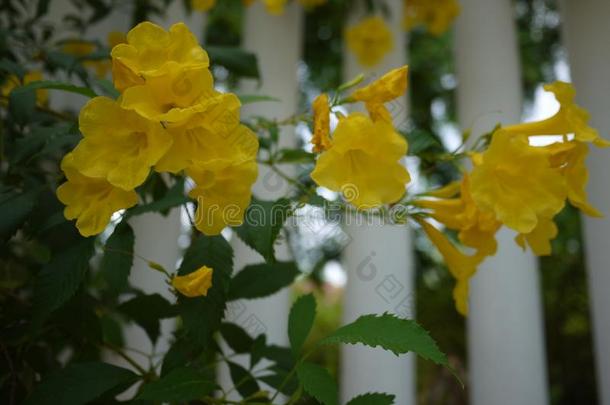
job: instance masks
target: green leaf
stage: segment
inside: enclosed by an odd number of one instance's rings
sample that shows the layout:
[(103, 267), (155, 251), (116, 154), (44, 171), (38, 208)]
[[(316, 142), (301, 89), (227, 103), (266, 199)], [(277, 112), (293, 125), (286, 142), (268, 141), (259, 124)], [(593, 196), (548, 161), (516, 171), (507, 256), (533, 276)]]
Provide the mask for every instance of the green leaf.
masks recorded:
[(186, 203), (190, 201), (188, 197), (184, 193), (184, 181), (181, 179), (176, 182), (166, 193), (163, 197), (145, 205), (140, 205), (128, 210), (127, 213), (128, 216), (134, 216), (150, 212), (158, 212), (165, 211), (169, 209)]
[(45, 265), (39, 274), (34, 287), (34, 315), (36, 321), (41, 321), (49, 314), (60, 307), (73, 296), (84, 279), (89, 268), (89, 261), (94, 252), (94, 243), (95, 238), (87, 238), (73, 245), (69, 248), (55, 255), (47, 265)]
[(250, 335), (246, 331), (240, 327), (232, 323), (223, 323), (220, 330), (221, 334), (225, 341), (229, 346), (235, 353), (244, 353), (249, 352), (253, 345), (254, 341)]
[(106, 393), (116, 388), (122, 387), (126, 388), (138, 379), (138, 376), (129, 370), (104, 363), (93, 362), (89, 363), (72, 364), (63, 369), (44, 377), (41, 383), (37, 385), (31, 395), (26, 401), (26, 405), (77, 405), (86, 404), (97, 399)]
[(36, 92), (30, 89), (21, 90), (25, 87), (18, 87), (9, 93), (9, 109), (12, 117), (18, 122), (22, 124), (28, 123), (34, 113), (36, 106)]
[(154, 294), (148, 295), (142, 294), (120, 305), (118, 310), (133, 320), (144, 329), (154, 345), (160, 334), (160, 320), (166, 318), (170, 318), (177, 315), (174, 308), (165, 298), (158, 294)]
[(362, 344), (373, 347), (378, 346), (397, 355), (413, 352), (426, 359), (442, 365), (447, 365), (447, 358), (439, 349), (426, 330), (412, 320), (398, 318), (391, 314), (385, 313), (381, 315), (363, 315), (353, 322), (340, 328), (320, 342), (321, 345), (336, 344), (342, 343), (347, 344)]
[(184, 326), (188, 334), (199, 344), (205, 347), (210, 343), (212, 336), (220, 327), (225, 310), (229, 283), (233, 265), (233, 252), (231, 247), (222, 236), (211, 236), (200, 235), (186, 251), (182, 264), (178, 270), (178, 274), (182, 275), (189, 274), (204, 265), (213, 268), (212, 286), (209, 290), (207, 296), (194, 298), (180, 297), (179, 302), (179, 310), (182, 317)]
[(208, 46), (207, 45), (206, 50), (210, 58), (212, 65), (218, 64), (223, 66), (233, 73), (239, 76), (259, 79), (260, 76), (257, 59), (255, 54), (244, 50), (238, 47)]
[(313, 163), (315, 160), (315, 154), (308, 152), (301, 149), (280, 149), (274, 159), (276, 163)]
[(368, 393), (353, 398), (345, 405), (394, 405), (395, 396), (383, 393)]
[(324, 368), (315, 364), (306, 362), (300, 364), (297, 368), (297, 375), (305, 391), (324, 405), (338, 405), (338, 388), (335, 381), (328, 371)]
[(316, 301), (312, 294), (308, 294), (300, 297), (293, 305), (290, 311), (288, 326), (288, 333), (292, 351), (296, 358), (299, 354), (310, 332), (313, 325), (316, 313)]
[(125, 291), (128, 285), (128, 278), (133, 262), (133, 252), (135, 240), (134, 232), (131, 227), (126, 221), (123, 221), (117, 225), (112, 234), (107, 240), (104, 251), (104, 255), (101, 262), (100, 269), (103, 276), (108, 283), (110, 289), (115, 295)]
[(27, 84), (19, 87), (12, 91), (17, 95), (20, 95), (21, 93), (32, 92), (32, 90), (45, 89), (53, 89), (82, 95), (86, 97), (91, 98), (98, 96), (92, 89), (85, 87), (81, 87), (70, 84), (57, 81), (41, 80), (43, 81), (34, 81)]
[(250, 373), (250, 372), (238, 364), (233, 362), (227, 361), (229, 368), (231, 378), (236, 389), (243, 398), (249, 397), (260, 391), (260, 388), (254, 377)]
[(418, 155), (429, 149), (438, 148), (442, 148), (441, 144), (435, 136), (431, 133), (427, 131), (421, 130), (415, 130), (407, 133), (406, 135), (409, 146), (409, 155)]
[(254, 103), (263, 102), (278, 102), (282, 101), (277, 98), (271, 96), (251, 94), (238, 94), (238, 97), (242, 105), (250, 104)]
[(0, 212), (3, 212), (0, 216), (0, 244), (7, 240), (23, 225), (36, 203), (39, 193), (39, 189), (31, 189), (24, 192), (13, 190), (0, 194)]
[(278, 262), (274, 263), (265, 263), (253, 265), (249, 265), (235, 275), (230, 283), (228, 299), (230, 300), (262, 298), (271, 295), (285, 287), (291, 284), (300, 273), (294, 262)]
[(164, 376), (168, 374), (173, 370), (188, 365), (192, 361), (197, 361), (203, 351), (202, 347), (196, 344), (191, 340), (180, 337), (175, 340), (170, 348), (164, 356), (161, 372), (161, 376)]
[(274, 243), (284, 223), (290, 214), (291, 207), (289, 199), (282, 198), (276, 201), (264, 201), (253, 198), (252, 202), (246, 211), (244, 223), (235, 229), (239, 237), (249, 246), (261, 254), (266, 261), (271, 262), (275, 261)]
[(157, 402), (184, 402), (197, 400), (213, 392), (216, 388), (216, 384), (208, 379), (207, 375), (197, 370), (191, 368), (184, 367), (173, 370), (158, 380), (145, 384), (136, 399), (143, 400), (149, 400)]

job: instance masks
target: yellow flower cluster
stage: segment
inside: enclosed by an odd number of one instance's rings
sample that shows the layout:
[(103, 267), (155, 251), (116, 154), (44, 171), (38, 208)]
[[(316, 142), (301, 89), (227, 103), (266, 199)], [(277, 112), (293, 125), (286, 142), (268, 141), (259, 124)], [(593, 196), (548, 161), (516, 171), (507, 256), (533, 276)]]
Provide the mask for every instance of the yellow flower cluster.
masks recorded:
[[(126, 43), (115, 46), (111, 51), (114, 85), (121, 93), (118, 100), (97, 96), (86, 104), (80, 112), (79, 125), (83, 138), (73, 151), (64, 158), (61, 166), (68, 180), (56, 190), (58, 197), (66, 206), (65, 217), (78, 220), (76, 224), (82, 236), (91, 236), (103, 231), (114, 212), (137, 204), (136, 188), (146, 180), (151, 171), (177, 173), (184, 171), (195, 180), (195, 186), (188, 194), (198, 202), (196, 227), (205, 234), (218, 234), (227, 225), (240, 224), (251, 196), (251, 187), (257, 176), (256, 156), (258, 149), (258, 138), (246, 127), (240, 124), (240, 102), (234, 94), (224, 94), (215, 90), (207, 55), (188, 28), (182, 23), (175, 24), (167, 31), (153, 23), (143, 22), (128, 32)], [(232, 215), (225, 215), (229, 207)]]
[(381, 16), (369, 16), (356, 24), (346, 29), (345, 34), (346, 43), (349, 50), (354, 54), (361, 65), (367, 67), (372, 67), (380, 63), (387, 54), (393, 49), (394, 45), (393, 37), (389, 27)]
[(460, 9), (459, 3), (455, 0), (404, 0), (404, 13), (403, 24), (406, 30), (411, 30), (416, 27), (421, 26), (425, 27), (431, 34), (439, 36), (448, 31), (456, 17), (459, 15)]
[(327, 95), (322, 94), (313, 102), (314, 118), (314, 135), (312, 140), (315, 152), (321, 153), (311, 176), (316, 183), (331, 190), (343, 193), (344, 198), (358, 209), (369, 209), (400, 200), (405, 193), (406, 184), (410, 182), (410, 175), (400, 161), (406, 155), (408, 146), (404, 137), (397, 133), (392, 124), (390, 114), (383, 104), (405, 94), (407, 86), (407, 67), (405, 66), (391, 71), (373, 83), (354, 92), (350, 100), (364, 102), (370, 115), (354, 112), (345, 117), (341, 116), (331, 139), (329, 122), (330, 108)]
[[(588, 178), (588, 172), (584, 162), (591, 144), (601, 147), (610, 146), (610, 142), (602, 139), (596, 131), (588, 125), (589, 114), (574, 103), (575, 91), (571, 84), (559, 82), (544, 86), (546, 90), (553, 93), (560, 104), (560, 109), (555, 115), (545, 120), (499, 128), (492, 136), (490, 145), (484, 152), (473, 154), (472, 159), (474, 166), (471, 173), (464, 176), (460, 190), (451, 185), (431, 196), (440, 198), (420, 200), (415, 204), (430, 211), (432, 217), (450, 229), (457, 230), (460, 243), (476, 250), (473, 255), (463, 254), (454, 247), (430, 224), (420, 219), (423, 228), (442, 253), (451, 272), (458, 281), (454, 294), (458, 311), (467, 314), (468, 280), (476, 272), (476, 266), (486, 257), (496, 252), (495, 232), (503, 225), (517, 232), (516, 242), (524, 248), (528, 245), (536, 255), (547, 255), (551, 253), (551, 240), (555, 238), (558, 231), (553, 219), (565, 205), (566, 200), (589, 216), (601, 216), (600, 212), (588, 203), (585, 189)], [(532, 146), (531, 137), (550, 137), (561, 139), (546, 146)], [(459, 193), (460, 197), (448, 198)]]

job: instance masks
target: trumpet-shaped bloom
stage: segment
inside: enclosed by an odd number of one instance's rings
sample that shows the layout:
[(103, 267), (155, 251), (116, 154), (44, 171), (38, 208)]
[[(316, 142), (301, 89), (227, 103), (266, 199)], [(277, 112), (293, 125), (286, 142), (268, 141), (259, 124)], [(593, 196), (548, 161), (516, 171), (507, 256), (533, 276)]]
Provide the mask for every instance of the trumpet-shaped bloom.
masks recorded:
[(312, 179), (319, 185), (338, 192), (342, 192), (347, 201), (359, 209), (368, 209), (377, 207), (383, 204), (396, 202), (404, 195), (406, 184), (410, 182), (410, 175), (399, 160), (407, 153), (407, 141), (395, 131), (391, 125), (384, 121), (374, 122), (364, 114), (358, 113), (352, 113), (345, 118), (341, 119), (334, 133), (332, 145), (328, 150), (321, 154), (311, 175)]
[(174, 276), (172, 279), (172, 286), (183, 295), (191, 298), (201, 296), (206, 296), (208, 291), (212, 286), (213, 269), (206, 266), (203, 266), (195, 271), (183, 276)]
[(539, 217), (551, 218), (563, 208), (567, 193), (565, 181), (559, 170), (551, 167), (546, 150), (529, 146), (527, 137), (514, 136), (500, 129), (493, 134), (490, 146), (480, 157), (481, 163), (475, 166), (471, 175), (471, 191), (472, 197), (477, 206), (484, 210), (493, 212), (499, 221), (520, 233), (529, 233), (536, 227)]
[(209, 59), (207, 54), (199, 45), (196, 38), (184, 23), (173, 24), (168, 31), (157, 25), (149, 22), (142, 22), (127, 33), (127, 43), (118, 45), (113, 48), (111, 53), (113, 64), (112, 68), (115, 87), (122, 92), (129, 87), (142, 84), (150, 77), (165, 73), (164, 67), (170, 62), (186, 69), (199, 69), (209, 67)]
[(314, 153), (319, 153), (327, 149), (331, 146), (330, 133), (330, 111), (328, 95), (325, 93), (321, 94), (313, 101), (312, 106), (314, 117), (314, 131), (312, 139), (313, 149)]
[[(477, 254), (483, 256), (489, 256), (495, 254), (497, 247), (495, 236), (497, 230), (501, 227), (501, 223), (496, 220), (494, 212), (482, 210), (475, 203), (470, 192), (470, 180), (468, 175), (465, 175), (461, 183), (461, 194), (459, 198), (430, 200), (419, 200), (414, 203), (423, 208), (430, 209), (432, 217), (449, 228), (458, 231), (458, 237), (461, 243), (477, 250)], [(455, 186), (451, 185), (449, 187), (441, 191), (441, 195), (450, 193), (454, 191)]]
[[(159, 161), (154, 168), (158, 171), (165, 171), (176, 173), (191, 165), (194, 160), (204, 160), (209, 156), (231, 156), (243, 146), (256, 150), (258, 146), (257, 140), (252, 138), (252, 134), (241, 127), (238, 128), (240, 121), (239, 115), (240, 101), (234, 94), (225, 94), (218, 93), (213, 97), (206, 100), (199, 105), (200, 111), (183, 123), (172, 125), (168, 125), (167, 129), (173, 138), (173, 143), (167, 152)], [(239, 148), (234, 147), (237, 143)]]
[(372, 16), (364, 19), (355, 25), (350, 27), (346, 30), (346, 37), (347, 45), (350, 50), (356, 57), (359, 63), (366, 67), (371, 67), (377, 65), (394, 47), (392, 33), (381, 16)]
[(540, 218), (535, 228), (530, 233), (517, 235), (515, 239), (516, 243), (524, 249), (525, 249), (527, 244), (537, 256), (550, 255), (552, 250), (551, 245), (551, 241), (558, 235), (558, 229), (552, 219), (546, 218)]
[[(22, 83), (17, 76), (13, 75), (8, 76), (5, 81), (1, 88), (0, 93), (5, 97), (9, 97), (9, 96), (13, 89), (22, 85), (26, 85), (32, 82), (37, 81), (43, 80), (42, 72), (38, 71), (33, 71), (26, 73), (23, 77)], [(48, 91), (45, 89), (37, 89), (36, 92), (36, 100), (38, 104), (42, 105), (48, 103)]]
[(235, 131), (241, 133), (235, 137), (236, 142), (233, 146), (234, 152), (229, 156), (222, 152), (222, 148), (218, 149), (211, 147), (211, 152), (215, 152), (217, 156), (207, 156), (206, 160), (195, 161), (186, 171), (187, 175), (195, 181), (195, 187), (189, 192), (189, 196), (197, 200), (198, 204), (196, 213), (195, 226), (203, 233), (207, 235), (217, 235), (227, 226), (236, 226), (241, 224), (251, 198), (251, 188), (257, 177), (258, 171), (256, 160), (257, 147), (251, 148), (253, 142), (257, 144), (256, 136), (246, 127), (240, 125)]
[(80, 173), (75, 166), (73, 153), (68, 153), (62, 161), (61, 168), (66, 175), (67, 181), (57, 188), (57, 198), (65, 205), (64, 216), (69, 220), (77, 219), (76, 225), (81, 235), (87, 237), (101, 233), (110, 221), (112, 214), (120, 210), (136, 205), (138, 201), (137, 195), (134, 190), (127, 191), (112, 185), (104, 179), (87, 177)]
[(457, 282), (453, 292), (453, 295), (457, 310), (463, 315), (467, 315), (468, 309), (469, 279), (476, 273), (477, 267), (485, 256), (475, 255), (470, 256), (462, 253), (437, 229), (429, 223), (419, 218), (418, 222), (430, 240), (437, 248), (441, 254), (450, 272)]
[(352, 94), (351, 98), (356, 101), (364, 102), (367, 109), (373, 120), (377, 120), (381, 119), (391, 123), (391, 116), (384, 104), (406, 94), (408, 82), (408, 67), (407, 65), (394, 69), (387, 73), (377, 80), (370, 84), (357, 90)]
[(216, 0), (191, 0), (191, 6), (193, 10), (205, 12), (211, 10), (216, 4)]
[(182, 69), (174, 62), (166, 64), (163, 70), (165, 73), (147, 78), (145, 84), (132, 86), (125, 90), (121, 98), (121, 106), (126, 109), (133, 110), (144, 117), (157, 122), (172, 123), (183, 123), (197, 113), (205, 110), (208, 104), (208, 100), (217, 94), (213, 87), (213, 79), (208, 69)]
[(456, 17), (459, 15), (460, 9), (459, 3), (455, 0), (404, 0), (404, 17), (403, 22), (405, 29), (410, 30), (418, 26), (424, 26), (431, 34), (439, 36), (448, 31)]
[(73, 152), (72, 162), (75, 168), (85, 176), (104, 179), (114, 186), (127, 190), (131, 190), (143, 183), (147, 177), (152, 166), (165, 154), (172, 144), (172, 137), (159, 123), (145, 119), (133, 111), (122, 109), (115, 100), (105, 97), (96, 97), (88, 102), (80, 112), (79, 125), (84, 137)]
[(508, 126), (502, 128), (510, 134), (531, 136), (542, 135), (562, 135), (566, 136), (573, 133), (576, 141), (592, 143), (599, 147), (606, 147), (610, 146), (610, 142), (600, 137), (598, 131), (589, 126), (588, 122), (590, 117), (589, 113), (574, 102), (576, 94), (574, 87), (569, 83), (558, 81), (544, 86), (545, 90), (553, 93), (555, 97), (560, 104), (560, 109), (555, 115), (545, 120)]
[(552, 144), (544, 148), (550, 153), (550, 159), (552, 167), (558, 168), (563, 175), (566, 181), (568, 197), (571, 204), (579, 209), (586, 214), (593, 217), (603, 217), (602, 213), (590, 204), (587, 197), (586, 186), (589, 176), (585, 161), (589, 151), (588, 145), (580, 142), (572, 141)]

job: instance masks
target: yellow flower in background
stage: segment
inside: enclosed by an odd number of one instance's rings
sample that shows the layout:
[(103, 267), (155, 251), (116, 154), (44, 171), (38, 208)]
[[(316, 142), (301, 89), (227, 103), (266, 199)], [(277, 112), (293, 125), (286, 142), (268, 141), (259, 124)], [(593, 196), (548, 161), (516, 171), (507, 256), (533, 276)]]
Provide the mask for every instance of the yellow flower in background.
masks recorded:
[(266, 8), (268, 13), (274, 15), (282, 15), (284, 11), (287, 0), (262, 0), (265, 5)]
[(156, 171), (177, 173), (192, 164), (193, 160), (201, 160), (209, 156), (215, 157), (219, 154), (232, 155), (235, 144), (239, 141), (250, 143), (250, 148), (257, 148), (257, 143), (252, 144), (250, 136), (240, 134), (241, 139), (235, 140), (236, 129), (240, 122), (240, 100), (233, 94), (224, 94), (216, 92), (214, 96), (205, 100), (198, 105), (198, 112), (194, 114), (187, 120), (181, 123), (167, 125), (167, 129), (174, 139), (170, 148), (155, 166)]
[(57, 188), (57, 198), (65, 205), (64, 216), (69, 220), (77, 219), (76, 225), (81, 235), (87, 237), (101, 233), (108, 224), (113, 213), (128, 208), (137, 204), (138, 200), (136, 192), (132, 190), (127, 191), (112, 185), (104, 179), (86, 177), (78, 171), (74, 164), (74, 155), (70, 152), (62, 159), (61, 168), (68, 180)]
[(359, 63), (366, 67), (371, 67), (376, 65), (393, 49), (394, 45), (392, 34), (389, 28), (383, 18), (379, 16), (372, 16), (364, 19), (355, 25), (347, 28), (345, 35), (348, 48), (356, 57)]
[[(236, 226), (242, 223), (246, 209), (251, 201), (251, 188), (257, 177), (258, 171), (256, 160), (257, 148), (250, 148), (236, 145), (233, 157), (225, 155), (194, 162), (186, 171), (187, 175), (195, 181), (195, 187), (189, 192), (189, 196), (197, 201), (198, 205), (195, 217), (195, 225), (198, 230), (207, 235), (217, 235), (227, 226)], [(256, 136), (246, 126), (240, 126), (235, 130), (241, 132), (235, 139), (246, 136), (252, 142), (257, 142)]]
[(589, 151), (588, 145), (580, 142), (572, 141), (554, 143), (545, 147), (550, 155), (551, 166), (559, 169), (566, 181), (568, 199), (572, 205), (576, 207), (586, 214), (593, 217), (603, 217), (602, 213), (590, 204), (587, 197), (586, 186), (589, 176), (585, 161)]
[(552, 219), (546, 218), (540, 218), (535, 228), (530, 233), (517, 235), (515, 239), (516, 243), (524, 249), (526, 248), (526, 244), (530, 246), (534, 254), (539, 256), (550, 255), (552, 250), (551, 245), (551, 241), (558, 235), (558, 229)]
[(196, 69), (209, 67), (209, 59), (207, 54), (201, 47), (196, 38), (184, 23), (173, 24), (168, 31), (157, 25), (149, 22), (142, 22), (128, 32), (126, 44), (120, 44), (113, 48), (111, 53), (114, 84), (117, 89), (122, 92), (128, 87), (144, 84), (146, 78), (167, 74), (165, 69), (169, 63), (184, 69)]
[(441, 232), (428, 222), (421, 219), (416, 219), (432, 243), (436, 246), (443, 258), (450, 272), (457, 282), (453, 292), (453, 295), (457, 310), (463, 315), (467, 315), (468, 309), (469, 282), (471, 277), (476, 273), (477, 267), (485, 256), (475, 255), (466, 255), (459, 251)]
[(565, 181), (559, 170), (551, 167), (547, 153), (544, 149), (530, 146), (527, 137), (513, 136), (501, 129), (493, 134), (490, 146), (481, 156), (481, 163), (475, 166), (471, 175), (471, 191), (472, 197), (477, 206), (484, 210), (493, 212), (499, 221), (520, 233), (529, 233), (536, 227), (539, 218), (551, 218), (563, 208), (567, 193)]
[(368, 209), (396, 202), (405, 194), (405, 185), (410, 182), (410, 175), (399, 160), (407, 154), (407, 142), (390, 124), (384, 121), (375, 122), (363, 113), (352, 113), (341, 119), (334, 133), (331, 147), (320, 155), (311, 176), (316, 183), (333, 191), (342, 192), (347, 201), (359, 209)]
[(127, 190), (131, 190), (143, 183), (146, 179), (152, 166), (165, 154), (172, 144), (172, 136), (157, 122), (148, 120), (132, 111), (122, 109), (116, 101), (106, 97), (97, 97), (92, 99), (84, 106), (79, 115), (79, 127), (84, 137), (73, 151), (72, 156), (72, 165), (85, 176), (104, 179), (114, 186)]
[(130, 87), (125, 90), (121, 98), (121, 107), (135, 111), (147, 119), (159, 122), (176, 123), (184, 122), (197, 113), (206, 110), (207, 100), (217, 95), (214, 89), (212, 76), (208, 68), (192, 69), (183, 69), (173, 62), (163, 67), (163, 73), (148, 77), (144, 84)]
[(191, 6), (193, 10), (205, 12), (211, 10), (216, 4), (216, 0), (191, 0)]
[[(13, 75), (8, 76), (5, 81), (1, 88), (0, 92), (2, 96), (8, 98), (13, 89), (22, 85), (26, 85), (32, 82), (43, 80), (42, 72), (38, 71), (33, 71), (26, 73), (23, 77), (23, 82), (17, 76)], [(36, 92), (36, 102), (40, 105), (47, 104), (48, 100), (48, 91), (45, 89), (37, 89)]]
[(203, 266), (193, 272), (183, 276), (174, 276), (172, 279), (172, 286), (183, 295), (189, 297), (194, 298), (192, 297), (206, 296), (209, 290), (212, 286), (213, 269), (206, 266)]
[[(81, 58), (86, 58), (94, 55), (97, 49), (97, 47), (94, 42), (83, 40), (68, 40), (62, 44), (62, 51), (68, 54)], [(108, 57), (96, 60), (92, 59), (83, 61), (82, 64), (86, 67), (91, 68), (95, 71), (97, 78), (105, 78), (111, 70), (112, 66), (111, 62)], [(126, 42), (126, 37), (124, 33), (116, 31), (111, 31), (107, 37), (107, 43), (110, 49), (119, 44)]]
[(439, 36), (449, 30), (453, 22), (460, 12), (460, 7), (457, 0), (404, 0), (404, 13), (403, 24), (406, 30), (411, 30), (419, 26), (425, 27), (431, 34)]
[(392, 119), (390, 112), (385, 106), (386, 103), (406, 94), (408, 83), (408, 66), (405, 65), (399, 68), (393, 69), (374, 82), (353, 92), (350, 98), (356, 101), (364, 102), (367, 110), (373, 120), (384, 120), (391, 123)]
[(589, 113), (574, 102), (576, 94), (574, 87), (569, 83), (558, 81), (544, 86), (545, 90), (553, 93), (560, 104), (560, 109), (555, 115), (545, 120), (508, 126), (503, 128), (506, 132), (516, 135), (534, 136), (547, 135), (562, 135), (567, 136), (573, 133), (576, 141), (592, 143), (599, 147), (606, 147), (610, 146), (610, 141), (600, 137), (598, 132), (589, 126), (588, 122), (590, 118)]
[(330, 136), (330, 110), (328, 94), (324, 93), (316, 97), (312, 104), (314, 119), (314, 130), (312, 140), (314, 154), (322, 152), (330, 147), (332, 143)]
[(327, 3), (327, 0), (297, 0), (299, 4), (306, 8), (314, 8), (316, 7)]

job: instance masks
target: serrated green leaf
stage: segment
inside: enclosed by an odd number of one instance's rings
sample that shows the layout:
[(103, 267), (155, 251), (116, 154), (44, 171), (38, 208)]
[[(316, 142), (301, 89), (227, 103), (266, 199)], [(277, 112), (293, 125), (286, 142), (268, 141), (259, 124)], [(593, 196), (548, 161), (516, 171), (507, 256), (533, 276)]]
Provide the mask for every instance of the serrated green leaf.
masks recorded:
[(204, 265), (213, 268), (212, 286), (205, 297), (188, 298), (181, 296), (179, 300), (179, 309), (185, 328), (191, 337), (199, 344), (205, 347), (210, 342), (212, 335), (219, 329), (226, 307), (228, 287), (233, 265), (233, 252), (231, 247), (222, 236), (211, 236), (200, 235), (187, 250), (178, 272), (181, 275), (189, 274)]
[(109, 288), (114, 294), (118, 294), (124, 291), (128, 285), (128, 278), (133, 262), (133, 252), (135, 240), (134, 232), (128, 222), (123, 221), (117, 225), (112, 234), (107, 241), (104, 250), (104, 254), (101, 262), (100, 269), (103, 276), (108, 283)]
[(260, 391), (260, 388), (256, 380), (250, 373), (250, 372), (240, 365), (236, 363), (228, 361), (227, 363), (229, 367), (231, 378), (236, 389), (243, 398), (251, 396)]
[(105, 393), (121, 386), (127, 387), (138, 379), (138, 376), (129, 370), (104, 363), (88, 363), (72, 364), (63, 369), (44, 377), (41, 383), (37, 385), (31, 395), (26, 401), (26, 405), (80, 405), (89, 403), (100, 397)]
[(149, 400), (165, 402), (183, 402), (197, 400), (213, 392), (216, 388), (216, 384), (208, 379), (207, 375), (195, 369), (186, 367), (182, 367), (173, 370), (158, 380), (153, 381), (144, 385), (141, 391), (136, 398), (142, 400)]
[(368, 393), (353, 398), (345, 405), (394, 405), (395, 396), (383, 393)]
[(119, 306), (118, 310), (134, 321), (144, 329), (154, 345), (160, 334), (160, 319), (169, 318), (176, 316), (176, 309), (164, 298), (158, 294), (141, 294), (124, 303)]
[(308, 294), (300, 297), (293, 305), (290, 311), (288, 326), (288, 333), (292, 351), (296, 358), (299, 354), (310, 332), (313, 325), (316, 313), (316, 301), (312, 294)]
[(298, 378), (303, 387), (306, 392), (324, 405), (338, 405), (338, 388), (334, 379), (326, 369), (315, 364), (304, 362), (297, 367), (297, 372)]
[(13, 190), (0, 194), (0, 211), (2, 214), (0, 217), (0, 243), (2, 243), (11, 237), (14, 233), (26, 220), (36, 203), (40, 190), (36, 188), (23, 192)]
[(277, 262), (275, 263), (266, 263), (247, 266), (234, 276), (230, 283), (228, 300), (260, 298), (271, 295), (291, 284), (300, 273), (294, 262)]
[(191, 361), (196, 361), (203, 351), (202, 347), (196, 344), (191, 340), (182, 337), (175, 340), (170, 348), (164, 356), (161, 372), (161, 376), (164, 376), (168, 374), (173, 370), (181, 367), (188, 366)]
[(290, 201), (286, 199), (282, 198), (276, 201), (264, 201), (253, 198), (251, 204), (246, 211), (244, 224), (234, 229), (242, 241), (262, 255), (265, 260), (269, 262), (275, 262), (275, 257), (274, 244), (283, 225), (289, 215), (291, 208)]
[(320, 342), (321, 345), (336, 344), (342, 343), (347, 344), (362, 344), (373, 347), (380, 347), (397, 355), (413, 352), (426, 359), (442, 365), (447, 365), (447, 358), (439, 349), (434, 340), (430, 337), (429, 333), (413, 320), (399, 318), (391, 314), (385, 313), (381, 315), (363, 315), (353, 322), (340, 328)]
[(34, 288), (34, 316), (36, 321), (41, 321), (52, 312), (60, 307), (73, 296), (84, 279), (89, 268), (89, 261), (94, 252), (94, 238), (87, 238), (70, 247), (70, 248), (55, 255), (47, 265), (43, 267), (37, 278)]
[(221, 334), (224, 340), (235, 353), (244, 353), (249, 352), (252, 347), (254, 341), (250, 335), (246, 331), (240, 327), (232, 323), (222, 323), (220, 330)]

